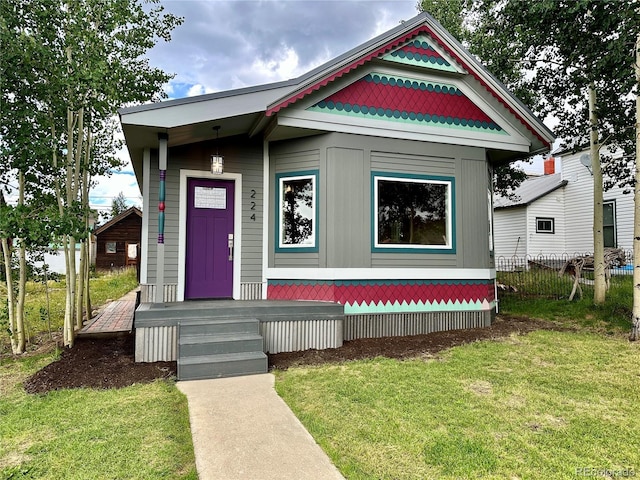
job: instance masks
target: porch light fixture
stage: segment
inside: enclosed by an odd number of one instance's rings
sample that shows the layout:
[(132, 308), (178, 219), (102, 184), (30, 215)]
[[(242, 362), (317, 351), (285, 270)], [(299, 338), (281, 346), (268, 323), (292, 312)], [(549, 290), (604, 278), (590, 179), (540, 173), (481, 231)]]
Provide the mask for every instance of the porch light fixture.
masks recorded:
[(216, 133), (216, 154), (211, 156), (211, 165), (210, 170), (212, 174), (222, 174), (224, 165), (224, 157), (219, 155), (218, 150), (218, 143), (220, 126), (214, 126), (213, 129)]

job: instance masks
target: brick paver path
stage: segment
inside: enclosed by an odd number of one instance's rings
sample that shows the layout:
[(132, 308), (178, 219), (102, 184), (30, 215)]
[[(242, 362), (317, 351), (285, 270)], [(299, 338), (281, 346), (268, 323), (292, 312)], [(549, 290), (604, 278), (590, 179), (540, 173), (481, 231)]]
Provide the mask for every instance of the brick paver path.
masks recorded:
[(90, 334), (120, 332), (132, 332), (135, 306), (135, 296), (127, 295), (119, 300), (109, 303), (102, 312), (98, 314), (95, 318), (80, 331), (80, 334)]

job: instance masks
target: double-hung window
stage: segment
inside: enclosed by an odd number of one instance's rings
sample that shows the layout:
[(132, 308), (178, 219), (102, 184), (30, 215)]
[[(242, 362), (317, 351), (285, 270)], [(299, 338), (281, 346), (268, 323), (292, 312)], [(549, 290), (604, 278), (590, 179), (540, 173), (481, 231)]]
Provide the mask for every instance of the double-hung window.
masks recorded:
[(603, 226), (604, 248), (617, 248), (616, 233), (616, 206), (615, 201), (605, 201), (603, 204)]
[(373, 222), (374, 251), (439, 251), (452, 254), (455, 250), (453, 201), (454, 197), (454, 179), (449, 177), (439, 177), (373, 172), (373, 199), (374, 203)]

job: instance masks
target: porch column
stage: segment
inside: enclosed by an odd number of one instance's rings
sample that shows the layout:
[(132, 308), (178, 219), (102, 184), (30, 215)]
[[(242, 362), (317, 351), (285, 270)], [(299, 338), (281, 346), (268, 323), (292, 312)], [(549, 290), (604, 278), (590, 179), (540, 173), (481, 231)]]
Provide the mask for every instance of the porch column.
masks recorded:
[[(151, 181), (150, 176), (150, 161), (151, 155), (150, 148), (146, 147), (143, 152), (143, 180), (142, 191), (144, 208), (142, 214), (141, 249), (141, 253), (140, 258), (141, 262), (140, 267), (140, 284), (148, 284), (148, 262), (149, 240), (149, 221), (150, 215), (149, 208), (146, 206), (150, 203), (149, 190)], [(147, 297), (146, 301), (150, 301)]]
[(165, 187), (167, 163), (167, 150), (168, 134), (164, 133), (158, 133), (159, 149), (159, 192), (158, 215), (158, 229), (157, 252), (156, 287), (154, 303), (164, 303), (164, 258), (165, 254), (164, 243), (165, 201)]

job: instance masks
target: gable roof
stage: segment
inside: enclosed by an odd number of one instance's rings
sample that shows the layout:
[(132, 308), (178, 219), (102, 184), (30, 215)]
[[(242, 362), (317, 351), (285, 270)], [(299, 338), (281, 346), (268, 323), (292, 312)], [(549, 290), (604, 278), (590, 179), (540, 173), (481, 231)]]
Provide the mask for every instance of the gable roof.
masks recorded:
[(289, 94), (273, 103), (267, 108), (266, 115), (270, 116), (349, 72), (379, 56), (392, 53), (396, 49), (419, 35), (427, 35), (455, 61), (463, 68), (462, 72), (468, 72), (486, 88), (489, 93), (499, 101), (527, 127), (546, 147), (550, 147), (554, 137), (552, 132), (514, 95), (499, 81), (428, 13), (423, 12), (412, 19), (321, 66), (299, 79), (298, 84)]
[[(212, 126), (222, 124), (219, 136), (254, 135), (267, 131), (271, 139), (291, 138), (329, 131), (341, 122), (333, 120), (318, 123), (318, 112), (308, 112), (307, 116), (284, 119), (294, 111), (308, 111), (309, 101), (319, 100), (317, 91), (323, 90), (330, 94), (342, 89), (372, 73), (372, 69), (409, 68), (409, 72), (427, 68), (434, 74), (448, 78), (447, 91), (466, 78), (471, 78), (476, 83), (466, 89), (475, 96), (466, 102), (490, 108), (493, 116), (500, 119), (472, 119), (510, 127), (511, 139), (508, 134), (488, 139), (485, 134), (497, 132), (479, 131), (483, 140), (480, 145), (499, 154), (494, 158), (506, 161), (549, 150), (554, 138), (552, 132), (518, 99), (494, 77), (428, 13), (421, 14), (292, 80), (176, 100), (120, 109), (119, 114), (134, 167), (138, 173), (144, 147), (157, 148), (158, 133), (169, 133), (169, 146), (214, 139)], [(411, 131), (404, 128), (388, 128), (394, 119), (387, 113), (380, 118), (387, 123), (378, 122), (377, 127), (380, 135), (423, 140), (425, 128), (436, 127), (448, 133), (455, 133), (443, 122), (455, 119), (439, 112), (440, 125), (422, 123)], [(472, 141), (463, 135), (443, 135), (439, 137), (432, 132), (429, 140), (450, 143)], [(368, 133), (356, 120), (345, 119), (355, 128), (346, 131), (354, 133)], [(409, 113), (391, 110), (397, 117)], [(280, 137), (276, 136), (274, 125), (279, 128)], [(504, 119), (511, 114), (515, 121)], [(412, 84), (416, 82), (415, 78), (409, 78)], [(488, 107), (492, 101), (497, 107)], [(483, 90), (477, 95), (474, 90)]]
[(509, 198), (497, 195), (494, 199), (494, 209), (500, 209), (527, 206), (539, 199), (568, 184), (568, 180), (563, 180), (561, 173), (551, 175), (547, 175), (536, 177), (531, 177), (522, 182), (520, 186), (514, 190), (513, 195), (516, 198)]
[(142, 213), (137, 207), (131, 207), (102, 225), (94, 231), (94, 235), (98, 235), (109, 229), (131, 215), (136, 215), (142, 218)]

